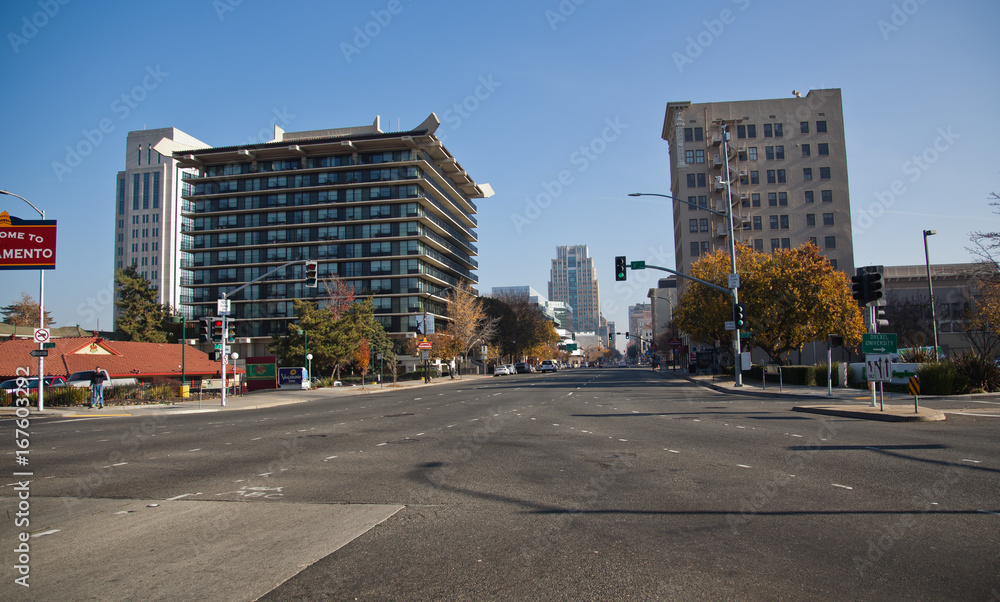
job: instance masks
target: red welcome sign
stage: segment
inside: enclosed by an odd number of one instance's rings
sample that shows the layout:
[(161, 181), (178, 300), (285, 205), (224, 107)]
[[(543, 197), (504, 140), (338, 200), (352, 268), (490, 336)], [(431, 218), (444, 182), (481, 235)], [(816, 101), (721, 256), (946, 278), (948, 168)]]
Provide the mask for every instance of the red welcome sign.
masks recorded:
[(56, 269), (56, 220), (23, 220), (9, 215), (5, 210), (0, 215), (0, 269)]

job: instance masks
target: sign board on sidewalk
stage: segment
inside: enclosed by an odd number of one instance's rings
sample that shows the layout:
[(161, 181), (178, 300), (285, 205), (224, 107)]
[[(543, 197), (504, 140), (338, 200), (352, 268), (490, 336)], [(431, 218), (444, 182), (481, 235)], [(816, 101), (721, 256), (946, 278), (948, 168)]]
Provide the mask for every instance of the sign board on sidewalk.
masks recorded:
[(862, 354), (889, 354), (897, 352), (897, 335), (894, 333), (872, 333), (872, 334), (862, 334)]
[(892, 369), (891, 356), (887, 354), (870, 354), (866, 356), (866, 373), (868, 382), (891, 382), (892, 378)]

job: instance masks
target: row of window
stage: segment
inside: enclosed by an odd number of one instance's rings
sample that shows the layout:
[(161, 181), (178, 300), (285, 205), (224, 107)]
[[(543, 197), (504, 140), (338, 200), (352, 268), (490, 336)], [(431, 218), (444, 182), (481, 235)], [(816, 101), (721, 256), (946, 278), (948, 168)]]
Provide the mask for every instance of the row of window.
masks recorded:
[[(755, 124), (737, 124), (737, 139), (752, 139), (757, 137), (757, 130)], [(763, 124), (762, 128), (763, 132), (763, 137), (767, 138), (776, 137), (783, 137), (783, 125), (780, 123)], [(815, 129), (817, 133), (827, 133), (827, 122), (824, 120), (816, 121)], [(810, 133), (810, 122), (804, 121), (800, 123), (800, 134), (806, 134)]]
[(418, 198), (423, 196), (418, 186), (414, 185), (391, 186), (334, 190), (327, 190), (286, 194), (257, 195), (241, 197), (230, 197), (199, 201), (197, 205), (197, 213), (204, 213), (233, 210), (246, 210), (286, 206), (298, 206), (333, 203), (354, 202), (401, 198)]
[[(390, 256), (415, 255), (430, 251), (421, 242), (414, 240), (406, 241), (386, 241), (363, 243), (322, 245), (300, 251), (304, 257), (312, 259), (345, 259)], [(231, 264), (254, 264), (271, 260), (272, 252), (278, 249), (256, 249), (201, 252), (193, 253), (191, 266), (196, 267)]]
[[(686, 178), (687, 188), (707, 188), (708, 174), (702, 173), (687, 173)], [(766, 184), (780, 184), (787, 183), (787, 170), (783, 169), (765, 170)], [(744, 185), (760, 185), (759, 170), (751, 170), (739, 176), (739, 184)], [(831, 167), (820, 167), (818, 173), (820, 180), (828, 180), (832, 178)], [(812, 167), (803, 168), (803, 181), (812, 181), (814, 174)]]
[(406, 217), (417, 217), (424, 214), (424, 210), (416, 203), (393, 204), (327, 208), (289, 212), (250, 213), (196, 217), (193, 221), (193, 232), (219, 229), (255, 227), (285, 223), (313, 223), (384, 219)]
[[(158, 209), (160, 204), (161, 173), (157, 172), (133, 173), (132, 196), (132, 210), (137, 212), (140, 208), (140, 198), (142, 209)], [(117, 192), (118, 202), (118, 215), (124, 215), (126, 208), (125, 178), (118, 178), (118, 188)]]
[[(710, 221), (707, 217), (698, 219), (689, 219), (689, 233), (705, 233), (710, 232)], [(789, 229), (789, 215), (769, 215), (769, 222), (770, 229)], [(822, 213), (822, 222), (823, 226), (835, 226), (835, 219), (833, 213)], [(752, 216), (751, 226), (753, 230), (763, 230), (762, 222), (763, 216)], [(817, 225), (816, 214), (805, 214), (806, 227), (814, 227)]]
[[(357, 162), (351, 154), (317, 157), (309, 157), (306, 162), (306, 168), (312, 168), (346, 166), (361, 164), (374, 164), (412, 160), (416, 158), (413, 151), (403, 150), (399, 151), (360, 154)], [(273, 161), (258, 161), (255, 166), (251, 162), (208, 166), (205, 170), (205, 176), (239, 175), (247, 173), (302, 169), (302, 164), (300, 160), (277, 160)]]
[[(788, 206), (788, 192), (771, 192), (767, 194), (769, 207)], [(689, 210), (708, 209), (708, 195), (699, 195), (697, 196), (687, 196), (687, 203)], [(741, 207), (751, 207), (756, 208), (761, 207), (761, 193), (756, 193), (744, 194), (741, 203)], [(832, 190), (821, 190), (821, 203), (832, 203), (834, 198)], [(810, 204), (815, 202), (815, 191), (811, 190), (803, 191), (803, 199), (805, 203)]]
[(363, 183), (398, 180), (415, 179), (424, 175), (416, 166), (365, 170), (343, 171), (299, 174), (290, 176), (286, 175), (279, 175), (257, 178), (249, 178), (220, 181), (197, 182), (194, 187), (194, 196), (232, 192), (241, 192), (329, 185)]
[[(712, 246), (710, 241), (692, 241), (689, 248), (691, 258), (712, 254)], [(770, 238), (770, 250), (773, 251), (780, 249), (791, 249), (791, 238)], [(823, 248), (829, 250), (836, 250), (836, 236), (826, 236), (823, 241), (824, 245)], [(753, 248), (757, 251), (764, 252), (764, 239), (753, 239)], [(807, 242), (818, 247), (818, 241), (817, 237), (808, 237)], [(834, 268), (837, 267), (835, 259), (831, 259)]]

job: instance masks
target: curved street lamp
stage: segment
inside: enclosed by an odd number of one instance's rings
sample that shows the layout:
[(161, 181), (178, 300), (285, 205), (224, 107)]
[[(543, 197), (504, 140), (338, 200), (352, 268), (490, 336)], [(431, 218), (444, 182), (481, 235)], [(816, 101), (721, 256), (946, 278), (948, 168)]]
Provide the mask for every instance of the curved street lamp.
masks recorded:
[(923, 239), (925, 250), (925, 263), (927, 271), (928, 286), (929, 292), (933, 333), (933, 340), (935, 360), (938, 361), (938, 335), (935, 306), (933, 292), (932, 279), (929, 261), (929, 255), (928, 250), (927, 237), (936, 234), (936, 230), (923, 230)]
[[(44, 411), (44, 391), (45, 387), (44, 370), (44, 357), (39, 354), (38, 361), (38, 373), (39, 381), (38, 392), (38, 411)], [(44, 303), (44, 268), (39, 271), (40, 284), (39, 289), (39, 328), (44, 330), (45, 326)], [(29, 201), (23, 197), (14, 193), (4, 190), (0, 190), (0, 194), (16, 197), (27, 203), (30, 207), (40, 214), (42, 220), (45, 221), (45, 212), (39, 209)], [(42, 343), (39, 343), (39, 350), (43, 350)]]

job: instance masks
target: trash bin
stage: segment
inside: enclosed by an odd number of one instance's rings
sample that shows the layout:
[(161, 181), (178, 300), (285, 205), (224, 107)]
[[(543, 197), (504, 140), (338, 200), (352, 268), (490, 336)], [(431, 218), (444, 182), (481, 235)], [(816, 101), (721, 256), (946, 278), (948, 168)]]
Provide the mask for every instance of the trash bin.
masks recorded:
[(688, 368), (689, 374), (697, 374), (697, 363), (695, 362), (690, 362)]
[(180, 396), (182, 399), (186, 399), (190, 397), (190, 385), (184, 384), (180, 386)]

